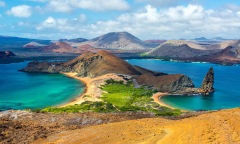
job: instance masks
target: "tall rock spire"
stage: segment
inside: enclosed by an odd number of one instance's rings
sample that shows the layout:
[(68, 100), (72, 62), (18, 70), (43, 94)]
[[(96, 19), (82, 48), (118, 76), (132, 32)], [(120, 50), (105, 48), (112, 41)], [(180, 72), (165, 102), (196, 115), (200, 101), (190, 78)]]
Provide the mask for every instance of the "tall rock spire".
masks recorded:
[(206, 95), (210, 95), (208, 94), (214, 92), (214, 86), (213, 88), (214, 84), (214, 72), (213, 67), (211, 67), (206, 75), (207, 76), (205, 76), (200, 89), (199, 88), (199, 92), (200, 92)]

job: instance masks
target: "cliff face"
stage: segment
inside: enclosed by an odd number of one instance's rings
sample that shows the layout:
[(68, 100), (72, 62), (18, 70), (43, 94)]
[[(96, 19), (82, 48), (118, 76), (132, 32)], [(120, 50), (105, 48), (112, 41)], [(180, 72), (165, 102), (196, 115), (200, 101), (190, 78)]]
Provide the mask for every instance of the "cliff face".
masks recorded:
[(213, 88), (214, 82), (214, 71), (212, 67), (211, 67), (205, 77), (202, 83), (202, 85), (200, 89), (199, 90), (200, 92), (205, 94), (208, 95), (210, 93), (214, 92), (214, 86)]
[(137, 77), (136, 79), (139, 85), (145, 85), (150, 86), (157, 90), (161, 92), (169, 92), (173, 93), (183, 91), (185, 91), (186, 88), (194, 88), (194, 85), (191, 79), (188, 77), (184, 75), (178, 74), (165, 75), (159, 76), (155, 76), (151, 74), (147, 73), (148, 74), (144, 74)]
[(26, 68), (19, 70), (22, 71), (27, 72), (40, 73), (38, 72), (43, 73), (59, 73), (62, 69), (63, 68), (62, 63), (56, 62), (44, 62), (32, 61), (34, 62), (30, 62), (27, 66)]

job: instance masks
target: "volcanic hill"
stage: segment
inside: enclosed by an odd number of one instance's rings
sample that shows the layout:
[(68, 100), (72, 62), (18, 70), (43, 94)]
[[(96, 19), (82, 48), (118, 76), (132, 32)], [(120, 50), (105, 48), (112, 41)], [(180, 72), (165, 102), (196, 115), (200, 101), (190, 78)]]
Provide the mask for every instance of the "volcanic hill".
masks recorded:
[(136, 82), (135, 85), (146, 85), (152, 87), (157, 90), (163, 92), (189, 93), (198, 93), (198, 89), (194, 88), (194, 84), (190, 78), (184, 75), (178, 74), (169, 74), (158, 72), (154, 72), (144, 68), (138, 66), (134, 66), (130, 64), (118, 57), (106, 51), (101, 50), (97, 53), (88, 52), (83, 54), (76, 58), (67, 62), (37, 62), (39, 61), (30, 62), (27, 67), (20, 71), (31, 72), (56, 73), (64, 73), (68, 72), (75, 73), (80, 77), (88, 77), (92, 78), (106, 74), (113, 73), (119, 75), (130, 77), (134, 81)]
[(147, 43), (139, 39), (131, 34), (127, 32), (111, 32), (109, 33), (108, 33), (98, 37), (86, 42), (82, 43), (83, 44), (88, 44), (94, 47), (95, 48), (103, 49), (108, 50), (106, 49), (113, 50), (117, 50), (115, 49), (124, 50), (139, 50), (150, 49), (155, 47), (159, 44), (155, 44)]

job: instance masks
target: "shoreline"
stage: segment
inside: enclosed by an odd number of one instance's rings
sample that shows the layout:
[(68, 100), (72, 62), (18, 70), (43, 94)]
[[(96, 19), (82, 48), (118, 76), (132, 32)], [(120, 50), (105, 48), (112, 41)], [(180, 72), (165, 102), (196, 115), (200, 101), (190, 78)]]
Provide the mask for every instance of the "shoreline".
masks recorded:
[(173, 107), (169, 105), (168, 105), (159, 99), (161, 98), (161, 97), (169, 95), (169, 93), (166, 93), (158, 92), (154, 94), (153, 95), (152, 97), (154, 101), (155, 102), (161, 105), (162, 106), (163, 106), (173, 109), (177, 109)]
[(84, 85), (84, 89), (83, 93), (82, 93), (78, 96), (70, 101), (63, 104), (58, 105), (57, 107), (64, 107), (68, 106), (82, 103), (84, 100), (83, 101), (83, 97), (89, 90), (89, 81), (88, 83), (87, 78), (83, 78), (79, 77), (76, 76), (77, 73), (61, 73), (64, 75), (71, 78), (81, 81)]
[(153, 101), (161, 105), (162, 106), (169, 107), (167, 108), (174, 109), (179, 109), (183, 112), (187, 112), (189, 110), (186, 110), (174, 107), (167, 104), (162, 101), (161, 102), (161, 98), (165, 96), (170, 95), (170, 93), (166, 93), (158, 92), (154, 94), (153, 94), (152, 98), (155, 100)]
[[(97, 91), (97, 89), (99, 85), (97, 83), (96, 85), (96, 81), (104, 80), (106, 77), (110, 77), (108, 79), (117, 75), (111, 74), (109, 74), (101, 76), (96, 78), (91, 78), (85, 77), (83, 78), (75, 76), (78, 74), (76, 73), (61, 73), (68, 77), (76, 79), (80, 81), (84, 84), (84, 89), (83, 93), (82, 93), (78, 96), (72, 100), (63, 104), (56, 106), (59, 107), (64, 107), (77, 104), (81, 104), (83, 102), (88, 100), (89, 101), (102, 101), (102, 100), (98, 98), (101, 96), (101, 91)], [(169, 95), (169, 93), (166, 93), (158, 92), (154, 94), (153, 93), (152, 99), (153, 97), (153, 101), (159, 104), (159, 105), (167, 107), (173, 109), (178, 109), (180, 108), (176, 108), (167, 104), (162, 101), (161, 102), (161, 97)], [(84, 95), (88, 95), (91, 97), (84, 97)], [(92, 95), (95, 91), (96, 93), (93, 97)], [(187, 110), (181, 109), (179, 110), (184, 111), (186, 111)], [(94, 81), (95, 83), (93, 83)]]
[(84, 83), (85, 88), (84, 92), (77, 96), (73, 99), (72, 100), (67, 102), (63, 104), (58, 105), (57, 107), (64, 107), (77, 104), (81, 104), (82, 102), (89, 101), (97, 102), (102, 101), (100, 98), (102, 94), (102, 90), (99, 87), (99, 86), (104, 85), (106, 80), (109, 79), (115, 79), (119, 81), (121, 80), (125, 80), (121, 77), (120, 77), (113, 73), (111, 73), (96, 77), (92, 78), (87, 77), (81, 78), (83, 77), (76, 77), (77, 73), (62, 73), (62, 74), (71, 78), (77, 79), (83, 83)]

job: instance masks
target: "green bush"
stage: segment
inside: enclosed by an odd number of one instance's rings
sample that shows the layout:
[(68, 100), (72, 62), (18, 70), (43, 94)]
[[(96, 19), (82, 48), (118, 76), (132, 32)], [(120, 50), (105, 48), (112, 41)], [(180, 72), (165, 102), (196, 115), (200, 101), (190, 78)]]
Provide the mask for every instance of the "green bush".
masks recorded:
[(176, 109), (176, 110), (171, 109), (169, 108), (163, 107), (153, 101), (151, 97), (157, 91), (153, 90), (150, 90), (144, 87), (136, 88), (135, 88), (130, 80), (126, 84), (115, 81), (113, 79), (109, 79), (107, 83), (107, 84), (102, 87), (102, 90), (106, 91), (101, 98), (102, 100), (115, 106), (118, 110), (123, 111), (141, 111), (152, 112), (160, 116), (175, 116), (181, 114), (181, 111)]
[(112, 104), (103, 102), (94, 102), (86, 101), (81, 104), (77, 104), (70, 106), (58, 108), (54, 107), (48, 107), (41, 110), (40, 112), (44, 112), (61, 113), (68, 112), (68, 113), (85, 112), (89, 111), (94, 112), (113, 112), (117, 111), (115, 107)]

